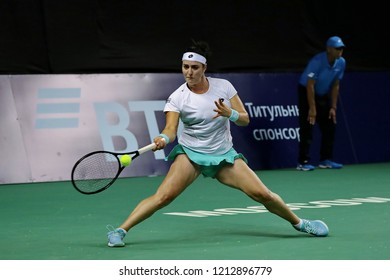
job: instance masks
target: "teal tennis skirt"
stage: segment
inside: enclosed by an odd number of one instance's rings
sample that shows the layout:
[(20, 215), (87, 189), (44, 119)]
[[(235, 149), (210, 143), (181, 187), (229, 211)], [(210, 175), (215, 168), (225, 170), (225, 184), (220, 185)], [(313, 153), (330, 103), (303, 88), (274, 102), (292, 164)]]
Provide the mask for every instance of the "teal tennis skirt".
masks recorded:
[(208, 177), (215, 178), (216, 175), (221, 168), (227, 165), (233, 165), (236, 159), (243, 159), (247, 164), (247, 160), (241, 153), (237, 153), (234, 148), (232, 148), (224, 154), (220, 155), (216, 155), (199, 153), (185, 147), (179, 144), (172, 149), (172, 150), (166, 158), (166, 160), (174, 160), (178, 154), (186, 154), (190, 160), (199, 166), (204, 177)]

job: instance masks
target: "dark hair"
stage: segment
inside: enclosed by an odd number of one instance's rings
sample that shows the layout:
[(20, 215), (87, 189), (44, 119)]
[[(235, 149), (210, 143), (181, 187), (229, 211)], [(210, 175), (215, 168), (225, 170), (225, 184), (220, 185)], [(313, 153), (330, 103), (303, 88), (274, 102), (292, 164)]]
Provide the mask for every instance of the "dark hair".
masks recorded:
[(188, 48), (187, 48), (186, 52), (194, 52), (203, 56), (207, 59), (211, 56), (211, 53), (210, 48), (208, 43), (204, 41), (196, 41), (192, 39), (192, 45)]

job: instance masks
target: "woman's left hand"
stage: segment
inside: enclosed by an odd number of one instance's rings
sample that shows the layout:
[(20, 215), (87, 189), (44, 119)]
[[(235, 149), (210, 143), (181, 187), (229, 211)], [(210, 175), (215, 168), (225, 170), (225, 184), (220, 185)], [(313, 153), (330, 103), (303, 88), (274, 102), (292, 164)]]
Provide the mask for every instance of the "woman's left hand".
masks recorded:
[(214, 101), (215, 105), (216, 105), (216, 109), (212, 110), (217, 113), (213, 118), (213, 119), (221, 116), (225, 117), (229, 117), (231, 113), (231, 109), (228, 107), (223, 103), (224, 99), (220, 98), (218, 101)]

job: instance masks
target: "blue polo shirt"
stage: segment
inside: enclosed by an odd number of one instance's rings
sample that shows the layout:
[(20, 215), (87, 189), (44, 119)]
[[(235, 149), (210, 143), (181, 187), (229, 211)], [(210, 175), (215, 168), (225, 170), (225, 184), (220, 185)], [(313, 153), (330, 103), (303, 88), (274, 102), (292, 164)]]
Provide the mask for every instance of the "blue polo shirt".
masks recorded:
[(326, 52), (321, 52), (313, 57), (309, 62), (300, 77), (299, 82), (302, 86), (306, 86), (309, 79), (315, 80), (315, 94), (321, 96), (329, 93), (333, 84), (337, 80), (341, 80), (343, 77), (346, 65), (345, 59), (342, 57), (336, 60), (333, 66), (330, 66), (328, 61)]

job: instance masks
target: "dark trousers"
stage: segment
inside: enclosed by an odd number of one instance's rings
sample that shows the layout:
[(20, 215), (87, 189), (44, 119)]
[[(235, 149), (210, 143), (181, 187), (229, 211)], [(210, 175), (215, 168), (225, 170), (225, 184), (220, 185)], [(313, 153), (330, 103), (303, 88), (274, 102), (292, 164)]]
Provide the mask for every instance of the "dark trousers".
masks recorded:
[[(316, 123), (319, 126), (321, 133), (320, 161), (330, 159), (333, 157), (333, 151), (335, 131), (336, 125), (334, 124), (332, 119), (329, 119), (329, 112), (331, 105), (330, 95), (328, 94), (324, 96), (316, 96), (315, 99), (317, 115), (316, 116)], [(313, 133), (314, 125), (312, 125), (307, 121), (309, 108), (308, 104), (306, 87), (299, 85), (298, 88), (298, 96), (299, 122), (300, 128), (299, 132), (300, 136), (299, 148), (298, 163), (303, 164), (310, 162), (310, 149), (313, 139)]]

